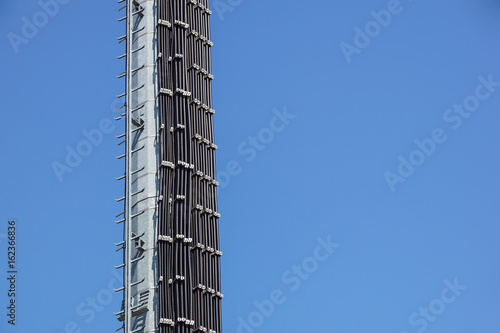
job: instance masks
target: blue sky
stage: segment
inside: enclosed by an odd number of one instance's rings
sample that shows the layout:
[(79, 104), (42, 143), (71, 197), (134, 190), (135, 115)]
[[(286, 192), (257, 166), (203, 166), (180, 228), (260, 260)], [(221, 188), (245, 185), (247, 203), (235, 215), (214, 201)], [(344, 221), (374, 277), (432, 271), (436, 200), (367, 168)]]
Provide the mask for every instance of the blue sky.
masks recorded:
[[(500, 276), (499, 178), (500, 108), (500, 2), (496, 0), (464, 0), (437, 2), (427, 0), (280, 2), (257, 0), (212, 0), (213, 83), (221, 221), (224, 332), (236, 333), (321, 331), (334, 333), (493, 332), (500, 330), (500, 290), (497, 283)], [(123, 133), (123, 122), (115, 122), (117, 95), (123, 92), (123, 82), (115, 78), (125, 67), (116, 57), (124, 52), (116, 37), (123, 35), (124, 25), (117, 22), (119, 5), (114, 1), (59, 0), (58, 8), (41, 5), (38, 1), (4, 2), (0, 18), (1, 93), (3, 104), (0, 225), (1, 273), (6, 275), (7, 220), (17, 220), (18, 254), (17, 326), (7, 325), (7, 279), (0, 281), (0, 332), (109, 332), (121, 326), (111, 313), (119, 308), (121, 295), (108, 291), (121, 285), (112, 268), (122, 260), (112, 243), (122, 239), (122, 230), (113, 223), (121, 208), (113, 200), (122, 196), (123, 184), (113, 179), (123, 173), (123, 162), (114, 159), (123, 152), (114, 136)]]

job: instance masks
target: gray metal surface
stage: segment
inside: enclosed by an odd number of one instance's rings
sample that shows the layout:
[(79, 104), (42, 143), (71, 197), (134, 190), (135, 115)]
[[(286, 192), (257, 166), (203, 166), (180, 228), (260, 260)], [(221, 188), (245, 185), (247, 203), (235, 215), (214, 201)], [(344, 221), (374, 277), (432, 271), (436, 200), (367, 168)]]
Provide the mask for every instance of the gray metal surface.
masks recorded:
[(126, 61), (126, 73), (118, 76), (126, 79), (125, 126), (126, 168), (124, 177), (118, 177), (125, 180), (125, 196), (117, 201), (124, 201), (124, 218), (116, 223), (124, 223), (124, 241), (116, 244), (124, 249), (124, 264), (116, 267), (124, 270), (124, 287), (116, 291), (125, 293), (122, 308), (117, 314), (126, 333), (137, 332), (221, 332), (221, 308), (220, 261), (217, 202), (216, 192), (218, 183), (215, 178), (215, 151), (211, 86), (211, 49), (208, 1), (180, 0), (124, 0), (126, 15), (127, 33), (118, 40), (127, 42)]

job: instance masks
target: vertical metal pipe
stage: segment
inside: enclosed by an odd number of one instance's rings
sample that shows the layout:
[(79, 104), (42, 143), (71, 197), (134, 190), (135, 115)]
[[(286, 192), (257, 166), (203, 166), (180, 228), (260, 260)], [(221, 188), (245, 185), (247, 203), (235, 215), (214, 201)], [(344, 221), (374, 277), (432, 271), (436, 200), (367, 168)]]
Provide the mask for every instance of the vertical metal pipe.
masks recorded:
[(125, 274), (124, 288), (125, 314), (124, 321), (125, 333), (129, 333), (131, 329), (130, 327), (131, 307), (130, 301), (131, 267), (131, 230), (131, 175), (132, 169), (131, 157), (132, 143), (131, 122), (132, 114), (131, 116), (132, 96), (131, 92), (132, 86), (132, 31), (133, 27), (132, 6), (132, 0), (126, 0), (126, 9), (127, 13), (126, 26), (127, 34), (126, 49), (126, 83), (126, 115), (125, 119), (126, 125), (126, 162), (125, 171), (126, 193), (125, 206), (126, 204), (125, 215), (126, 219), (125, 224), (126, 231), (125, 242), (125, 249), (126, 253), (125, 260)]

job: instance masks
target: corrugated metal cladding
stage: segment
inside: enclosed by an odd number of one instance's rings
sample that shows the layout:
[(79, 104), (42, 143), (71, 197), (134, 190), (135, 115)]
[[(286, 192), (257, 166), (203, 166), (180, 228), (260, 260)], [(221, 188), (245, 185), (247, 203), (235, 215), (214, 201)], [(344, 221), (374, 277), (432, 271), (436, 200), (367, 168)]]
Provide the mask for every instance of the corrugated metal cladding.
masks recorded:
[(126, 77), (125, 128), (125, 158), (126, 162), (125, 183), (124, 205), (124, 218), (116, 223), (124, 223), (124, 241), (117, 244), (124, 252), (124, 264), (116, 267), (124, 269), (124, 286), (116, 291), (125, 293), (121, 311), (116, 313), (126, 333), (137, 332), (182, 333), (200, 332), (221, 333), (221, 280), (220, 276), (219, 217), (217, 206), (217, 187), (215, 163), (215, 150), (211, 82), (213, 78), (211, 71), (210, 11), (208, 0), (121, 0), (128, 15), (119, 20), (127, 21), (127, 35), (118, 39), (127, 41), (126, 64)]

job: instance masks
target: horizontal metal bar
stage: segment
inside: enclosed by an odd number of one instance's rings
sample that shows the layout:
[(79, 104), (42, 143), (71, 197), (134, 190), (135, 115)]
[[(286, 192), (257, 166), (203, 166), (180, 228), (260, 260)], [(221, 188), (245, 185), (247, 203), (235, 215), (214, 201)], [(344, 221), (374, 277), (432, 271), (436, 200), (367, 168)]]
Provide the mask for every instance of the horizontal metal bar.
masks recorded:
[(142, 235), (143, 237), (145, 233), (144, 231), (141, 235), (137, 235), (131, 238), (131, 240), (134, 240), (142, 237)]
[(141, 28), (131, 32), (133, 34), (137, 33), (145, 29), (145, 26), (144, 26)]
[(144, 255), (141, 256), (141, 257), (134, 259), (129, 262), (134, 263), (144, 258)]
[(132, 133), (136, 133), (135, 132), (140, 130), (144, 128), (144, 125), (141, 125), (141, 126), (131, 131)]
[(144, 144), (143, 146), (137, 149), (131, 151), (131, 153), (134, 153), (141, 150), (146, 146)]
[(131, 196), (134, 196), (139, 194), (143, 192), (144, 192), (145, 188), (144, 188), (141, 190), (131, 194)]
[(130, 309), (133, 311), (142, 307), (148, 303), (144, 301), (135, 306)]
[(143, 166), (142, 168), (132, 172), (131, 175), (133, 175), (143, 170), (144, 170), (145, 167)]
[(115, 266), (113, 266), (117, 269), (121, 268), (125, 266), (125, 264), (120, 264), (122, 265)]
[(125, 289), (125, 287), (120, 287), (122, 288), (114, 289), (115, 292), (119, 292)]
[(139, 332), (145, 328), (147, 326), (144, 326), (140, 328), (132, 331), (129, 333), (135, 333)]
[(134, 218), (141, 215), (146, 211), (144, 210), (141, 212), (133, 215), (132, 214), (130, 218)]
[(135, 69), (132, 69), (131, 71), (132, 73), (140, 70), (144, 68), (145, 68), (145, 64), (143, 64), (143, 65)]
[(137, 88), (132, 89), (131, 92), (134, 92), (144, 87), (145, 85), (144, 83), (143, 85)]
[(132, 12), (132, 15), (142, 14), (143, 10), (144, 12), (144, 7), (141, 8), (141, 9), (135, 12)]
[(144, 107), (145, 105), (146, 104), (142, 104), (142, 105), (130, 111), (130, 112), (134, 112)]
[(130, 51), (133, 53), (137, 52), (145, 48), (145, 45), (141, 46), (143, 47), (140, 47), (137, 49)]
[(140, 281), (138, 281), (131, 284), (130, 286), (134, 286), (139, 284), (145, 281), (145, 278), (144, 278)]
[(143, 201), (150, 199), (157, 198), (157, 196), (155, 195), (151, 196), (148, 196), (141, 199), (134, 203), (131, 207), (132, 208), (133, 208), (138, 204)]

